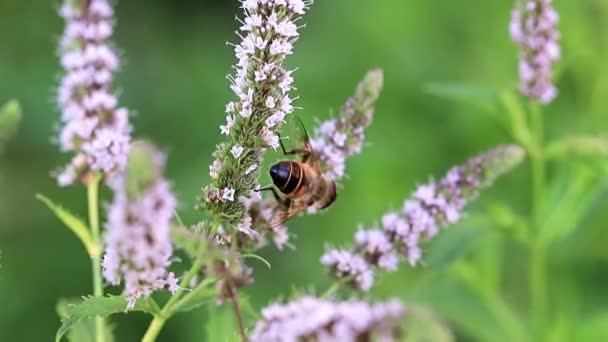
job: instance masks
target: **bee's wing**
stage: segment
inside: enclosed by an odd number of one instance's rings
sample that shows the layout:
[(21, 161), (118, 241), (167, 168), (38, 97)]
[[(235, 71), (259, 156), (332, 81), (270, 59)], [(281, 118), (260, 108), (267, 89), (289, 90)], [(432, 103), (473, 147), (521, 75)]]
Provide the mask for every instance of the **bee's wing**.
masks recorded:
[(290, 130), (290, 138), (295, 148), (300, 148), (310, 152), (312, 152), (310, 141), (307, 131), (302, 122), (300, 118), (294, 115), (289, 122)]
[(290, 218), (306, 210), (307, 206), (305, 203), (292, 202), (293, 204), (288, 208), (284, 208), (280, 206), (276, 207), (273, 214), (273, 218), (270, 220), (268, 228), (272, 230), (273, 229), (281, 225), (285, 222)]
[(313, 167), (313, 169), (318, 170), (318, 159), (312, 148), (309, 136), (305, 127), (300, 118), (294, 115), (290, 121), (291, 138), (295, 147), (302, 149), (307, 152), (305, 159), (302, 161), (307, 163)]

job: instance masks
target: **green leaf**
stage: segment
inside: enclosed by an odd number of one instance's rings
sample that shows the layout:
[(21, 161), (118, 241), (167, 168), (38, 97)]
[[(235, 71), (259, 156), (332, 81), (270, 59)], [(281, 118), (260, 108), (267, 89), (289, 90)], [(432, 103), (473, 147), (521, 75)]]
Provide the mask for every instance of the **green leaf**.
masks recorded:
[(228, 302), (222, 306), (210, 305), (208, 312), (207, 323), (205, 328), (207, 333), (207, 341), (228, 342), (236, 342), (240, 340), (237, 321), (231, 306)]
[(594, 158), (608, 159), (608, 138), (599, 136), (581, 135), (567, 137), (550, 143), (549, 143), (546, 149), (547, 158), (552, 159), (561, 159), (573, 157)]
[(606, 189), (605, 185), (601, 181), (589, 168), (580, 165), (573, 167), (567, 168), (557, 176), (551, 186), (549, 193), (546, 207), (544, 211), (544, 222), (541, 228), (541, 236), (544, 241), (548, 242), (566, 237), (576, 229), (585, 215), (592, 207), (601, 193)]
[[(61, 326), (56, 333), (56, 341), (59, 342), (64, 335), (78, 324), (99, 316), (104, 317), (118, 313), (126, 313), (127, 301), (124, 296), (108, 296), (106, 297), (90, 297), (75, 305), (68, 306)], [(160, 315), (160, 309), (153, 299), (149, 298), (142, 298), (136, 302), (135, 307), (130, 311), (139, 311), (148, 313), (154, 315)]]
[(185, 312), (190, 311), (208, 303), (213, 302), (213, 300), (217, 294), (216, 288), (210, 287), (216, 282), (216, 278), (207, 278), (200, 283), (195, 289), (188, 293), (174, 306), (173, 311), (176, 312)]
[(492, 114), (496, 113), (499, 98), (498, 91), (493, 89), (476, 85), (452, 83), (432, 83), (424, 85), (424, 89), (427, 93), (472, 105), (485, 112)]
[[(66, 336), (69, 341), (76, 342), (95, 342), (95, 329), (96, 329), (94, 320), (87, 319), (89, 320), (83, 320), (73, 325), (71, 329), (67, 332)], [(83, 301), (81, 299), (60, 299), (56, 306), (56, 310), (61, 319), (63, 320), (67, 317), (69, 308)], [(108, 324), (106, 324), (104, 337), (106, 342), (114, 342), (113, 329)]]
[(242, 312), (247, 314), (247, 315), (256, 319), (257, 320), (261, 318), (261, 317), (259, 313), (253, 306), (250, 300), (249, 296), (243, 293), (238, 293), (237, 295), (240, 307), (241, 307)]
[(526, 150), (531, 151), (534, 146), (534, 140), (528, 126), (526, 119), (526, 113), (517, 95), (511, 91), (507, 90), (502, 92), (501, 97), (501, 101), (510, 121), (511, 134), (518, 143), (526, 148)]
[(529, 239), (526, 219), (514, 211), (512, 207), (504, 203), (490, 200), (486, 206), (488, 215), (494, 226), (509, 234), (509, 235), (517, 240), (525, 243), (529, 241)]
[(0, 151), (1, 153), (4, 144), (15, 135), (20, 122), (22, 118), (22, 112), (19, 104), (16, 100), (11, 100), (0, 108)]
[(608, 341), (608, 312), (601, 312), (595, 314), (580, 321), (576, 328), (574, 329), (575, 333), (575, 338), (571, 341)]
[(82, 220), (59, 205), (54, 203), (53, 201), (41, 194), (37, 194), (36, 198), (45, 204), (55, 215), (58, 218), (81, 240), (90, 256), (96, 256), (101, 252), (99, 247), (95, 243), (88, 227)]
[[(470, 218), (467, 221), (468, 226), (459, 226), (448, 229), (437, 236), (429, 246), (425, 258), (425, 265), (429, 268), (441, 269), (449, 265), (470, 250), (473, 244), (485, 235), (485, 232), (477, 226), (474, 227), (475, 223)], [(476, 218), (481, 219), (481, 217)]]
[(185, 251), (192, 259), (196, 259), (200, 253), (205, 252), (209, 250), (209, 245), (202, 227), (196, 230), (187, 228), (183, 226), (172, 225), (171, 230), (171, 237), (176, 247)]
[(452, 333), (445, 323), (438, 319), (429, 309), (419, 306), (408, 306), (407, 317), (404, 326), (404, 330), (406, 337), (403, 341), (408, 342), (422, 342), (426, 341), (443, 342), (450, 342), (454, 341), (454, 337)]

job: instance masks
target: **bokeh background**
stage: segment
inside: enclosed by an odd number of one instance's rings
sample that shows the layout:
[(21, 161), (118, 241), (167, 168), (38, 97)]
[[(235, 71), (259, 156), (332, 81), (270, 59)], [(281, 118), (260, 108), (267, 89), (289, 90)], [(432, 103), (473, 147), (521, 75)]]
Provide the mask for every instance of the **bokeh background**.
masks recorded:
[[(289, 223), (297, 250), (280, 252), (268, 247), (260, 253), (272, 263), (272, 270), (252, 260), (256, 282), (245, 290), (256, 309), (298, 288), (325, 289), (330, 283), (318, 261), (326, 243), (347, 244), (360, 224), (372, 225), (388, 210), (397, 208), (414, 187), (432, 175), (441, 176), (448, 167), (492, 146), (510, 141), (507, 131), (476, 108), (439, 98), (425, 91), (425, 85), (435, 82), (467, 83), (499, 88), (517, 85), (516, 48), (509, 39), (507, 27), (513, 1), (317, 0), (305, 20), (307, 25), (287, 65), (299, 69), (295, 75), (300, 116), (307, 125), (328, 117), (331, 110), (337, 111), (369, 67), (381, 67), (385, 74), (385, 86), (373, 125), (368, 130), (365, 153), (350, 160), (338, 201), (326, 214), (295, 219)], [(91, 293), (90, 263), (79, 241), (33, 197), (40, 191), (84, 217), (86, 192), (82, 187), (58, 188), (49, 174), (68, 160), (51, 141), (60, 120), (53, 98), (60, 71), (54, 47), (64, 25), (56, 14), (58, 1), (1, 0), (0, 5), (0, 102), (17, 97), (26, 113), (22, 127), (0, 160), (0, 341), (49, 341), (60, 324), (55, 308), (58, 298), (80, 297)], [(235, 59), (227, 42), (237, 42), (235, 14), (241, 15), (237, 1), (219, 0), (118, 1), (116, 42), (125, 61), (115, 84), (121, 94), (121, 103), (137, 112), (133, 120), (136, 136), (150, 138), (170, 153), (168, 172), (181, 203), (181, 214), (186, 222), (195, 223), (200, 216), (192, 207), (201, 187), (209, 181), (208, 168), (215, 143), (220, 139), (218, 127), (224, 120), (223, 107), (232, 98), (226, 78)], [(560, 97), (546, 109), (547, 137), (575, 132), (608, 133), (608, 0), (555, 1), (560, 15), (564, 57), (559, 66)], [(607, 308), (608, 265), (607, 196), (599, 198), (575, 234), (552, 250), (550, 266), (550, 295), (568, 312), (600, 311)], [(482, 307), (456, 282), (428, 264), (412, 270), (404, 266), (395, 274), (384, 278), (373, 292), (376, 298), (395, 296), (430, 307), (463, 340), (478, 339), (470, 326), (490, 324)], [(473, 216), (484, 209), (484, 202), (506, 201), (524, 215), (529, 211), (529, 167), (528, 162), (501, 180), (467, 211)], [(506, 301), (519, 312), (527, 311), (526, 255), (516, 242), (506, 245), (502, 283)], [(174, 317), (161, 335), (161, 340), (200, 340), (204, 338), (205, 309)], [(114, 319), (119, 342), (140, 339), (150, 318), (139, 313)], [(474, 224), (461, 222), (454, 230)], [(436, 243), (425, 247), (430, 254)]]

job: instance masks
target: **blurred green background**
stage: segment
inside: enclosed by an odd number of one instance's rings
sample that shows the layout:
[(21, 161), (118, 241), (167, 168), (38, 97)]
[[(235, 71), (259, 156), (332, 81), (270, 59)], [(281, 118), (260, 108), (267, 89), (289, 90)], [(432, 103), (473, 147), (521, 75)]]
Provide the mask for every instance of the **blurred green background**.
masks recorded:
[[(517, 85), (516, 48), (509, 39), (507, 27), (513, 1), (317, 0), (305, 19), (306, 25), (288, 66), (299, 69), (295, 75), (300, 116), (307, 125), (328, 117), (331, 109), (337, 111), (369, 67), (381, 67), (385, 74), (385, 88), (377, 106), (376, 118), (367, 135), (368, 145), (363, 154), (350, 160), (338, 202), (326, 214), (295, 219), (289, 224), (297, 250), (280, 252), (268, 247), (260, 253), (272, 263), (272, 270), (253, 260), (255, 283), (244, 290), (258, 309), (272, 300), (291, 293), (293, 288), (314, 286), (322, 292), (330, 283), (318, 261), (326, 243), (347, 244), (359, 224), (372, 225), (389, 209), (398, 208), (415, 185), (428, 180), (429, 175), (441, 176), (448, 167), (492, 146), (509, 141), (509, 133), (475, 108), (435, 97), (424, 91), (424, 85), (433, 82), (469, 83), (499, 88)], [(0, 103), (15, 97), (21, 102), (25, 115), (20, 131), (0, 158), (0, 341), (49, 341), (60, 324), (54, 308), (57, 300), (91, 294), (90, 263), (79, 241), (33, 197), (40, 191), (84, 217), (86, 191), (82, 187), (58, 188), (48, 174), (68, 160), (52, 141), (60, 120), (53, 96), (60, 73), (54, 47), (64, 25), (55, 12), (59, 1), (0, 1)], [(116, 41), (125, 63), (115, 83), (123, 105), (134, 110), (135, 136), (150, 138), (170, 153), (168, 172), (181, 203), (181, 212), (186, 222), (195, 222), (201, 216), (191, 208), (201, 187), (209, 181), (208, 168), (215, 143), (220, 139), (218, 127), (224, 120), (223, 107), (232, 97), (225, 77), (235, 60), (227, 41), (237, 42), (235, 14), (241, 15), (237, 1), (171, 0), (124, 1), (118, 1)], [(546, 110), (547, 137), (555, 137), (574, 132), (608, 133), (608, 0), (585, 0), (555, 2), (561, 18), (563, 54), (558, 85), (562, 93)], [(607, 196), (601, 197), (575, 234), (552, 249), (549, 271), (551, 300), (567, 315), (607, 310), (608, 274)], [(397, 273), (382, 279), (374, 292), (374, 298), (397, 296), (432, 308), (461, 339), (478, 339), (469, 325), (490, 324), (482, 307), (460, 284), (433, 267), (423, 265), (414, 270), (404, 266)], [(487, 203), (501, 199), (511, 204), (522, 214), (529, 213), (529, 167), (528, 162), (502, 179), (468, 210), (472, 219)], [(519, 312), (527, 312), (527, 257), (517, 243), (508, 243), (505, 247), (503, 285), (506, 302)], [(175, 316), (161, 335), (161, 340), (200, 340), (204, 335), (205, 310)], [(115, 326), (120, 342), (140, 339), (150, 318), (138, 313), (115, 316)], [(475, 224), (466, 220), (453, 230)]]

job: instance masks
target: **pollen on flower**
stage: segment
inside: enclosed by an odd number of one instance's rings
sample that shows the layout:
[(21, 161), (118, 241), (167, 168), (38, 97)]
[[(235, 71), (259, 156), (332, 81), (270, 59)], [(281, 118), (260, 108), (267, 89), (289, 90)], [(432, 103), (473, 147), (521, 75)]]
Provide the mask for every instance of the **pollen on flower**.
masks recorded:
[(216, 179), (219, 177), (219, 173), (223, 166), (223, 163), (219, 160), (214, 160), (214, 161), (209, 167), (209, 174), (212, 179)]

